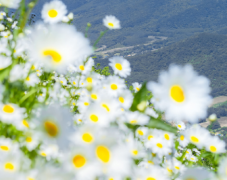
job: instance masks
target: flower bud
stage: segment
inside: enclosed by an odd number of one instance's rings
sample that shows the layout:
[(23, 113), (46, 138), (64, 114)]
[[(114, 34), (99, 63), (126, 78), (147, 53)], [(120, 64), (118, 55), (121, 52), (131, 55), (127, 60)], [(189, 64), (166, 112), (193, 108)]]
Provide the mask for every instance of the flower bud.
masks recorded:
[(87, 23), (87, 27), (91, 27), (91, 23)]
[(68, 14), (68, 18), (69, 20), (73, 20), (74, 16), (74, 14), (72, 12)]
[(29, 8), (33, 8), (35, 5), (35, 3), (34, 2), (30, 2), (28, 5)]
[(208, 117), (209, 121), (211, 121), (212, 122), (217, 120), (217, 118), (216, 114), (212, 114)]

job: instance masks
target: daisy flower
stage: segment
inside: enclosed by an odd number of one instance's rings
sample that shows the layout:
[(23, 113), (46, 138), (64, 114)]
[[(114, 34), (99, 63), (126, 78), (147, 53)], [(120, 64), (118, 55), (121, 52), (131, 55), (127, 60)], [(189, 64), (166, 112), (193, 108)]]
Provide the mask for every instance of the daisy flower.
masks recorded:
[(125, 59), (122, 57), (117, 56), (115, 57), (114, 57), (108, 60), (111, 62), (109, 64), (112, 68), (114, 70), (114, 74), (117, 75), (121, 76), (121, 77), (125, 78), (130, 75), (131, 71), (130, 65), (129, 61)]
[(185, 130), (186, 127), (184, 122), (180, 121), (182, 122), (177, 122), (176, 125), (179, 130)]
[(12, 124), (22, 120), (24, 116), (25, 109), (23, 108), (18, 107), (16, 104), (8, 103), (10, 104), (0, 104), (0, 117), (1, 121), (8, 124)]
[(152, 101), (157, 109), (165, 112), (165, 116), (167, 120), (172, 121), (179, 121), (186, 120), (192, 123), (196, 123), (200, 119), (205, 118), (207, 113), (207, 109), (211, 102), (211, 98), (209, 94), (210, 93), (209, 80), (203, 76), (199, 76), (193, 69), (191, 65), (187, 65), (183, 67), (175, 65), (171, 65), (168, 72), (162, 72), (159, 77), (159, 83), (151, 82), (147, 83), (147, 88), (152, 92), (154, 96), (154, 100)]
[(57, 24), (53, 25), (46, 26), (42, 25), (36, 25), (33, 29), (31, 34), (26, 38), (25, 43), (29, 58), (36, 63), (42, 63), (45, 70), (50, 72), (53, 70), (64, 73), (67, 69), (68, 65), (74, 62), (81, 61), (81, 59), (85, 58), (91, 54), (93, 50), (88, 40), (72, 26), (64, 24)]
[(142, 85), (142, 84), (137, 83), (139, 82), (136, 82), (132, 83), (133, 88), (135, 92), (137, 92), (141, 89)]
[(84, 62), (82, 61), (77, 61), (76, 65), (77, 71), (78, 72), (82, 73), (84, 75), (88, 74), (92, 69), (92, 66), (94, 66), (94, 60), (91, 58), (90, 57), (84, 66)]
[(107, 15), (103, 20), (103, 22), (104, 26), (105, 26), (109, 29), (120, 29), (120, 27), (121, 29), (120, 22), (116, 17), (111, 15)]
[(211, 138), (211, 136), (208, 130), (207, 130), (203, 128), (198, 125), (195, 125), (185, 131), (185, 135), (188, 140), (192, 143), (194, 144), (199, 148), (205, 147), (204, 146), (208, 140), (209, 142)]
[(136, 137), (137, 137), (142, 140), (145, 139), (148, 132), (148, 128), (146, 127), (139, 127), (136, 131)]
[(225, 147), (225, 142), (219, 139), (219, 138), (215, 136), (210, 138), (206, 141), (205, 142), (205, 147), (207, 151), (209, 151), (213, 153), (224, 153), (226, 152)]
[(62, 20), (65, 16), (67, 13), (67, 8), (65, 4), (61, 1), (57, 0), (54, 0), (48, 3), (45, 3), (42, 10), (41, 15), (44, 21), (44, 22), (52, 24), (55, 23), (62, 21)]
[(108, 76), (108, 78), (106, 80), (105, 87), (109, 94), (113, 96), (113, 97), (117, 97), (122, 91), (123, 90), (124, 90), (126, 86), (124, 80), (116, 76)]
[(125, 109), (129, 109), (131, 107), (133, 100), (133, 96), (130, 90), (126, 89), (122, 91), (118, 96), (118, 101), (120, 102), (120, 106), (124, 108)]
[(43, 139), (44, 142), (49, 143), (53, 143), (57, 142), (59, 146), (59, 148), (63, 149), (67, 147), (68, 143), (68, 141), (64, 138), (71, 132), (71, 128), (69, 125), (71, 119), (72, 121), (71, 113), (66, 109), (58, 105), (52, 105), (42, 109), (40, 113), (40, 117), (38, 117), (36, 122), (37, 126), (37, 129), (40, 130), (41, 134), (41, 138), (39, 139)]

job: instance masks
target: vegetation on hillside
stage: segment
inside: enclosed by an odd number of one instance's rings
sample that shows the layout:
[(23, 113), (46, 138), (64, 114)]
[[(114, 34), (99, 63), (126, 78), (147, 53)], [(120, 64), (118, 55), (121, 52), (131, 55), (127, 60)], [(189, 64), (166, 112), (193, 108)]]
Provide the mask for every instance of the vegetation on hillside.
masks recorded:
[(158, 77), (159, 71), (161, 69), (167, 69), (171, 63), (184, 64), (188, 63), (192, 64), (195, 69), (198, 73), (207, 77), (211, 80), (212, 92), (213, 97), (227, 94), (227, 80), (226, 82), (227, 72), (226, 70), (227, 66), (226, 60), (227, 58), (227, 35), (222, 35), (207, 33), (202, 33), (193, 37), (172, 45), (159, 50), (154, 52), (151, 52), (132, 57), (128, 57), (128, 59), (132, 65), (133, 70), (132, 75), (128, 80), (129, 82), (138, 81), (138, 82), (147, 81), (151, 79), (156, 81)]

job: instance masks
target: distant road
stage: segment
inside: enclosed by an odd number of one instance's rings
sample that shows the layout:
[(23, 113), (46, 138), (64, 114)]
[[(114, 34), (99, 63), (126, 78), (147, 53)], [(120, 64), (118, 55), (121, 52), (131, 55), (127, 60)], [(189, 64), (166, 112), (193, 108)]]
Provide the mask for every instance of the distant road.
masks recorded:
[[(129, 49), (131, 49), (137, 46), (141, 46), (142, 45), (131, 46), (116, 48), (104, 51), (99, 51), (104, 49), (107, 47), (104, 45), (100, 48), (96, 49), (96, 53), (97, 52), (101, 54), (112, 53), (116, 51), (123, 51)], [(149, 43), (141, 44), (146, 46), (152, 44), (157, 41), (162, 40), (160, 41), (168, 39), (166, 38), (168, 37), (161, 36), (148, 36), (149, 40), (150, 38), (151, 40)], [(156, 48), (155, 50), (157, 50)]]

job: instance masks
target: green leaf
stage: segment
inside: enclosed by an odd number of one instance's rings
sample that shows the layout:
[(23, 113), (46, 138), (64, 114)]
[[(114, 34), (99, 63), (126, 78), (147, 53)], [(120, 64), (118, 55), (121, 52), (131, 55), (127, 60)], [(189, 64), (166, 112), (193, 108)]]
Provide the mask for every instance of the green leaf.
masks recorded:
[(135, 94), (134, 99), (132, 105), (130, 109), (132, 111), (136, 111), (138, 110), (143, 112), (145, 110), (146, 106), (147, 100), (149, 100), (150, 96), (149, 97), (149, 92), (146, 87), (146, 83), (147, 85), (146, 81), (142, 86), (140, 90)]
[(162, 120), (154, 119), (152, 117), (148, 125), (147, 126), (147, 127), (152, 128), (160, 129), (166, 131), (171, 132), (175, 134), (177, 133), (178, 129), (175, 127), (171, 126), (171, 124), (168, 124), (166, 121)]

